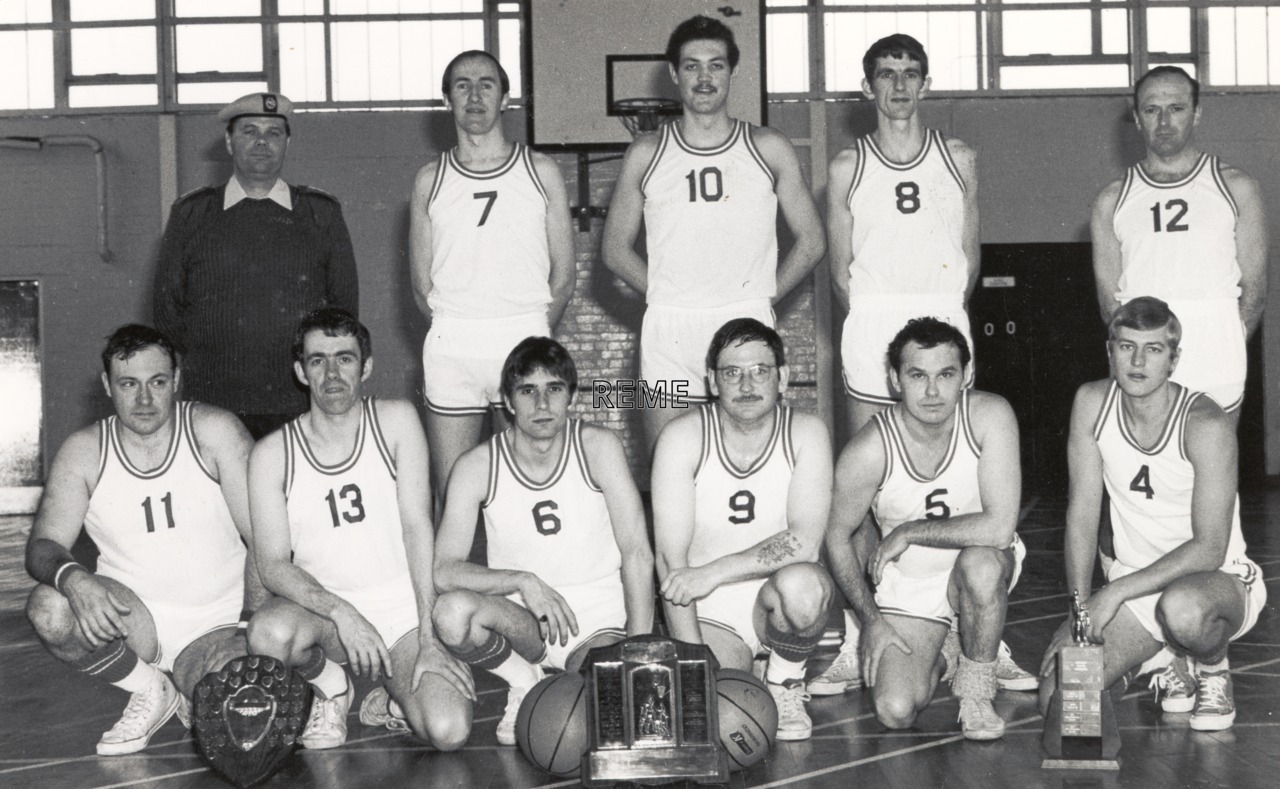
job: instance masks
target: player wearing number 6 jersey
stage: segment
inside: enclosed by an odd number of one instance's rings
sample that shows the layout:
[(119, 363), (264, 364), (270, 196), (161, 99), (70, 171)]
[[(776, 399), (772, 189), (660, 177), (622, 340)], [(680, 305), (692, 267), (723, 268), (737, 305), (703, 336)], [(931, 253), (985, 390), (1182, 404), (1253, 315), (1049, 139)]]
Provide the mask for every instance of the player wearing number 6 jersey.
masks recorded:
[[(280, 659), (312, 683), (317, 693), (301, 744), (312, 749), (333, 748), (345, 742), (352, 689), (341, 663), (350, 663), (355, 672), (386, 684), (371, 696), (382, 718), (372, 721), (412, 733), (443, 751), (461, 747), (468, 734), (474, 688), (468, 669), (442, 649), (429, 620), (436, 596), (432, 575), (433, 538), (427, 448), (415, 408), (407, 401), (364, 398), (361, 391), (373, 368), (368, 330), (343, 309), (324, 308), (304, 317), (294, 336), (295, 375), (309, 388), (310, 411), (260, 441), (251, 455), (250, 499), (260, 568), (265, 586), (278, 595), (260, 609), (249, 625), (251, 650)], [(362, 709), (361, 721), (370, 722), (368, 711)]]
[[(703, 360), (710, 337), (728, 319), (747, 315), (773, 325), (773, 306), (806, 278), (822, 256), (825, 247), (821, 222), (789, 139), (772, 129), (753, 126), (729, 116), (729, 94), (739, 55), (732, 31), (723, 22), (697, 15), (680, 24), (669, 38), (666, 57), (683, 105), (683, 114), (656, 134), (641, 134), (627, 151), (610, 205), (603, 246), (605, 265), (647, 299), (647, 307), (640, 339), (641, 377), (651, 385), (687, 382), (690, 402), (707, 402)], [(650, 449), (662, 427), (690, 404), (667, 402), (657, 408), (645, 408), (645, 427)], [(796, 242), (779, 264), (776, 227), (779, 208)], [(643, 223), (646, 235), (647, 262), (634, 249)]]
[(1198, 150), (1192, 137), (1201, 115), (1198, 83), (1179, 67), (1159, 66), (1146, 73), (1134, 87), (1134, 116), (1146, 146), (1146, 157), (1101, 191), (1095, 202), (1091, 223), (1095, 280), (1103, 318), (1108, 321), (1122, 303), (1144, 295), (1165, 300), (1179, 317), (1184, 330), (1179, 347), (1179, 360), (1173, 381), (1211, 396), (1237, 421), (1246, 377), (1246, 342), (1262, 321), (1267, 289), (1267, 234), (1264, 207), (1256, 181), (1246, 173)]
[(460, 455), (479, 441), (485, 414), (491, 412), (496, 431), (506, 424), (501, 407), (500, 370), (509, 349), (526, 336), (550, 334), (570, 301), (576, 277), (568, 207), (562, 175), (552, 158), (506, 139), (501, 117), (509, 101), (509, 78), (500, 63), (487, 52), (472, 50), (457, 55), (445, 69), (441, 88), (453, 118), (458, 144), (418, 171), (410, 203), (410, 271), (416, 302), (430, 324), (423, 348), (426, 427), (431, 450), (432, 479), (437, 498), (442, 499), (451, 467)]
[[(930, 702), (940, 677), (951, 675), (965, 738), (994, 739), (1003, 736), (1004, 724), (991, 705), (997, 689), (997, 654), (1011, 588), (1016, 581), (1025, 550), (1015, 533), (1020, 495), (1018, 427), (1009, 404), (1000, 396), (964, 388), (970, 358), (967, 343), (956, 327), (935, 318), (912, 319), (889, 344), (891, 384), (902, 400), (879, 414), (853, 438), (838, 460), (831, 520), (825, 539), (833, 574), (861, 623), (860, 654), (862, 675), (871, 692), (877, 716), (887, 728), (907, 728)], [(882, 542), (865, 565), (856, 556), (850, 541), (870, 511), (879, 527)], [(950, 622), (958, 615), (959, 665), (947, 645)], [(865, 578), (872, 577), (874, 596)]]
[[(57, 455), (27, 544), (26, 567), (39, 584), (30, 595), (26, 611), (40, 639), (55, 657), (132, 694), (122, 718), (97, 742), (98, 755), (120, 755), (143, 750), (153, 733), (177, 711), (184, 723), (189, 720), (189, 696), (200, 677), (246, 651), (244, 639), (235, 628), (266, 596), (242, 539), (250, 540), (245, 466), (252, 442), (247, 431), (230, 412), (203, 404), (176, 400), (180, 377), (174, 347), (166, 336), (148, 327), (128, 324), (112, 333), (102, 354), (104, 386), (116, 414), (68, 437)], [(96, 574), (75, 562), (70, 552), (83, 526), (100, 550)]]
[(809, 738), (813, 726), (804, 706), (804, 664), (819, 640), (834, 592), (830, 577), (817, 561), (830, 498), (832, 449), (825, 425), (813, 415), (794, 412), (780, 403), (788, 382), (783, 345), (776, 331), (754, 319), (740, 317), (725, 324), (714, 335), (704, 363), (717, 401), (671, 421), (660, 436), (653, 465), (653, 493), (658, 569), (670, 633), (679, 640), (710, 645), (722, 667), (750, 669), (756, 653), (769, 649), (766, 679), (779, 708), (778, 739), (801, 740)]
[[(509, 684), (506, 710), (496, 729), (499, 744), (514, 745), (516, 715), (525, 694), (542, 676), (541, 666), (576, 671), (589, 649), (650, 631), (653, 617), (652, 554), (647, 537), (642, 506), (617, 435), (569, 417), (569, 407), (577, 387), (577, 371), (566, 349), (548, 337), (529, 337), (511, 351), (502, 370), (502, 393), (514, 425), (461, 456), (452, 475), (436, 549), (436, 583), (442, 592), (433, 619), (441, 639), (456, 656), (494, 673)], [(483, 512), (487, 542), (487, 567), (470, 562), (477, 511)]]
[[(1110, 684), (1166, 648), (1176, 657), (1152, 682), (1164, 693), (1163, 710), (1192, 713), (1189, 724), (1196, 730), (1223, 730), (1233, 725), (1235, 714), (1227, 646), (1253, 626), (1267, 598), (1260, 568), (1245, 555), (1237, 491), (1237, 445), (1231, 418), (1211, 399), (1171, 381), (1180, 360), (1181, 323), (1163, 300), (1141, 296), (1122, 305), (1110, 320), (1108, 348), (1111, 378), (1082, 385), (1075, 396), (1069, 437), (1070, 485), (1065, 541), (1068, 588), (1078, 590), (1091, 615), (1090, 639), (1106, 648), (1105, 683)], [(1109, 496), (1116, 559), (1106, 569), (1107, 584), (1094, 592), (1091, 585), (1104, 488)], [(1043, 661), (1043, 674), (1053, 676), (1056, 648), (1070, 639), (1069, 623), (1063, 623)], [(1041, 708), (1046, 707), (1054, 683), (1043, 682)]]

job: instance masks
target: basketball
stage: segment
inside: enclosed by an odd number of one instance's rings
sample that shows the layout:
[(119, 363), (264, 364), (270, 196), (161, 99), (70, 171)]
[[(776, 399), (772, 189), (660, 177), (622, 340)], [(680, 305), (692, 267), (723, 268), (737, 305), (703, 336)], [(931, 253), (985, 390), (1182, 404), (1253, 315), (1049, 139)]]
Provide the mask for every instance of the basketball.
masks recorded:
[(748, 672), (732, 669), (721, 669), (717, 676), (718, 713), (721, 743), (728, 754), (731, 771), (742, 770), (763, 760), (776, 743), (778, 716), (776, 705), (765, 684)]
[(532, 688), (521, 703), (516, 722), (516, 737), (520, 750), (532, 763), (554, 775), (568, 777), (579, 775), (582, 757), (589, 747), (587, 727), (587, 700), (586, 681), (579, 673), (562, 672), (544, 679)]

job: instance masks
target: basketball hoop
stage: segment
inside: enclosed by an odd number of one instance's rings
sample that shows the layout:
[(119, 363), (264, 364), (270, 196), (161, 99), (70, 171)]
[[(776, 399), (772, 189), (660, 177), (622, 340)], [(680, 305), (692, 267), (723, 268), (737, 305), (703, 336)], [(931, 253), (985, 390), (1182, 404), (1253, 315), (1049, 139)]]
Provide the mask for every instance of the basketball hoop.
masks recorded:
[(621, 99), (614, 101), (611, 107), (611, 114), (619, 116), (624, 126), (634, 139), (640, 135), (657, 132), (664, 121), (662, 116), (674, 116), (680, 114), (681, 104), (676, 100), (665, 98), (646, 98)]

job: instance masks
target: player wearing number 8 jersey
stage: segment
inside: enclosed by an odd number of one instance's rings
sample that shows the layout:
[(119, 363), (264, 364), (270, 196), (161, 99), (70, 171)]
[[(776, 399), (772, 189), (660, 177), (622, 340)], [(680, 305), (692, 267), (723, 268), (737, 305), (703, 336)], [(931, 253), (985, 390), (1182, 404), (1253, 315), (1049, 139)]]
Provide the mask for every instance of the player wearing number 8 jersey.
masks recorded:
[(280, 659), (313, 684), (317, 693), (301, 744), (312, 749), (334, 748), (345, 742), (352, 689), (342, 664), (349, 662), (356, 673), (386, 684), (369, 697), (379, 700), (384, 724), (412, 733), (443, 751), (461, 747), (469, 730), (474, 687), (467, 667), (445, 653), (429, 620), (435, 603), (427, 448), (415, 408), (408, 401), (364, 398), (361, 391), (373, 368), (368, 330), (346, 311), (328, 307), (307, 315), (294, 334), (295, 375), (309, 388), (310, 411), (260, 441), (251, 455), (250, 501), (263, 583), (278, 596), (262, 607), (249, 624), (251, 650)]
[(1174, 382), (1209, 394), (1238, 421), (1247, 369), (1245, 343), (1261, 323), (1267, 289), (1267, 235), (1264, 209), (1257, 182), (1246, 173), (1198, 150), (1192, 138), (1200, 117), (1199, 84), (1179, 67), (1159, 66), (1142, 77), (1134, 88), (1134, 116), (1146, 145), (1146, 157), (1098, 194), (1092, 214), (1093, 263), (1098, 297), (1104, 321), (1109, 319), (1121, 304), (1139, 296), (1153, 296), (1167, 302), (1184, 325)]
[(788, 382), (783, 347), (778, 332), (754, 319), (740, 317), (725, 324), (712, 337), (705, 364), (717, 402), (673, 420), (661, 433), (653, 464), (653, 495), (658, 568), (668, 625), (674, 638), (710, 646), (722, 667), (750, 670), (756, 653), (769, 649), (766, 680), (779, 709), (778, 739), (799, 741), (811, 736), (812, 724), (804, 706), (804, 664), (819, 640), (833, 594), (832, 581), (817, 560), (830, 498), (831, 448), (826, 426), (814, 415), (797, 413), (780, 403)]
[[(123, 717), (98, 741), (98, 755), (121, 755), (142, 750), (154, 732), (176, 712), (189, 721), (189, 697), (198, 679), (245, 652), (244, 637), (233, 628), (266, 597), (241, 537), (250, 539), (245, 464), (252, 443), (247, 431), (231, 413), (215, 407), (176, 399), (180, 378), (174, 347), (166, 336), (148, 327), (130, 324), (113, 332), (102, 355), (104, 385), (116, 414), (70, 436), (56, 456), (27, 547), (26, 568), (39, 583), (30, 596), (26, 611), (39, 637), (54, 656), (93, 677), (132, 693)], [(83, 526), (101, 551), (95, 574), (75, 562), (70, 552)]]
[[(437, 545), (436, 583), (442, 592), (433, 621), (442, 641), (457, 657), (494, 673), (509, 684), (506, 712), (496, 728), (499, 744), (514, 745), (516, 715), (526, 692), (542, 677), (541, 667), (576, 671), (589, 649), (651, 631), (653, 606), (652, 561), (642, 507), (619, 440), (613, 432), (569, 418), (569, 407), (577, 386), (577, 372), (568, 351), (548, 337), (528, 337), (511, 351), (502, 370), (502, 392), (514, 425), (461, 456), (452, 475)], [(488, 565), (470, 563), (477, 511), (483, 512), (487, 541)]]
[[(1216, 402), (1170, 380), (1180, 362), (1181, 323), (1163, 300), (1141, 296), (1121, 306), (1110, 320), (1108, 347), (1111, 378), (1082, 385), (1075, 396), (1069, 437), (1070, 487), (1065, 538), (1066, 574), (1069, 587), (1079, 591), (1091, 615), (1090, 639), (1106, 648), (1105, 683), (1110, 684), (1166, 649), (1174, 655), (1171, 663), (1153, 678), (1167, 712), (1192, 712), (1189, 725), (1196, 730), (1223, 730), (1233, 725), (1235, 714), (1227, 646), (1254, 626), (1267, 595), (1260, 568), (1245, 555), (1237, 490), (1237, 444), (1231, 419)], [(1107, 584), (1096, 591), (1091, 586), (1104, 488), (1109, 497), (1116, 558), (1106, 569)], [(1069, 623), (1063, 623), (1041, 666), (1046, 677), (1054, 672), (1056, 647), (1070, 640)], [(1044, 710), (1055, 683), (1043, 682), (1041, 704)]]

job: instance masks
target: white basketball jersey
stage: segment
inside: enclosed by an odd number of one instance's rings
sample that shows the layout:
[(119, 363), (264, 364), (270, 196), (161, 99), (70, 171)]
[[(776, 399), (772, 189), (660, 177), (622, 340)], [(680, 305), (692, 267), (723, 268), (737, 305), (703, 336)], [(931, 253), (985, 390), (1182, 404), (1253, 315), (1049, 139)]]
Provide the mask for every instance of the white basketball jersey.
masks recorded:
[(513, 142), (511, 155), (501, 167), (487, 172), (470, 171), (458, 161), (455, 149), (441, 154), (427, 209), (432, 235), (431, 291), (427, 301), (434, 314), (457, 318), (498, 318), (546, 311), (550, 301), (550, 260), (546, 226), (547, 196), (538, 177), (527, 145)]
[[(1121, 389), (1112, 381), (1093, 431), (1103, 462), (1104, 482), (1110, 498), (1115, 554), (1118, 561), (1132, 568), (1144, 568), (1192, 538), (1191, 528), (1194, 470), (1185, 453), (1186, 422), (1194, 401), (1203, 395), (1180, 386), (1167, 422), (1158, 440), (1151, 449), (1143, 449), (1124, 422)], [(1246, 549), (1241, 529), (1238, 494), (1234, 504), (1230, 536), (1224, 565), (1243, 557)]]
[(747, 549), (763, 540), (788, 528), (787, 501), (795, 462), (791, 431), (791, 409), (782, 405), (775, 408), (773, 431), (762, 453), (747, 468), (739, 468), (733, 464), (724, 446), (718, 404), (701, 405), (702, 447), (701, 458), (694, 477), (695, 493), (695, 510), (693, 534), (688, 553), (689, 566), (702, 566), (720, 557)]
[(1113, 228), (1121, 247), (1122, 270), (1117, 297), (1122, 302), (1144, 295), (1169, 300), (1190, 299), (1239, 298), (1241, 274), (1236, 257), (1235, 229), (1238, 210), (1220, 172), (1218, 159), (1203, 153), (1189, 175), (1174, 183), (1158, 183), (1146, 174), (1140, 163), (1128, 168), (1113, 216)]
[(204, 464), (192, 433), (193, 402), (177, 402), (170, 445), (165, 460), (152, 471), (140, 471), (126, 456), (121, 442), (119, 421), (115, 415), (99, 422), (99, 473), (85, 517), (85, 529), (99, 548), (98, 573), (124, 583), (143, 600), (162, 601), (168, 605), (202, 607), (226, 599), (230, 606), (227, 621), (233, 621), (242, 603), (246, 549), (233, 522), (219, 483)]
[(345, 461), (327, 467), (317, 459), (300, 424), (305, 415), (285, 425), (284, 435), (286, 448), (285, 491), (294, 563), (311, 575), (325, 589), (338, 595), (397, 584), (409, 587), (409, 601), (413, 597), (399, 508), (394, 462), (378, 424), (374, 398), (364, 398), (361, 408), (361, 420), (353, 451)]
[[(939, 520), (982, 511), (978, 470), (981, 450), (973, 436), (969, 414), (969, 390), (964, 390), (957, 404), (950, 441), (946, 453), (937, 470), (930, 476), (915, 466), (908, 454), (902, 431), (894, 417), (899, 405), (875, 414), (875, 423), (881, 439), (885, 456), (885, 470), (873, 504), (873, 513), (882, 535), (886, 536), (903, 523), (921, 519)], [(905, 576), (922, 577), (950, 572), (959, 554), (957, 549), (910, 545), (897, 561), (899, 569)]]
[(771, 299), (776, 293), (778, 250), (776, 234), (777, 208), (774, 176), (753, 142), (751, 124), (738, 120), (727, 141), (715, 148), (695, 149), (681, 137), (678, 121), (663, 125), (657, 151), (642, 179), (648, 262), (648, 304), (692, 308), (716, 307), (747, 300)]
[(583, 422), (575, 418), (567, 421), (562, 451), (554, 472), (545, 482), (534, 481), (519, 467), (505, 430), (489, 440), (489, 483), (486, 498), (482, 505), (487, 538), (488, 566), (494, 569), (522, 570), (534, 573), (552, 588), (577, 585), (616, 575), (621, 585), (621, 557), (602, 490), (591, 477), (582, 443)]
[(880, 294), (963, 294), (968, 282), (970, 264), (963, 249), (965, 184), (940, 132), (928, 129), (922, 149), (913, 161), (901, 164), (889, 161), (869, 134), (857, 139), (858, 160), (847, 200), (853, 221), (850, 293), (855, 295)]

